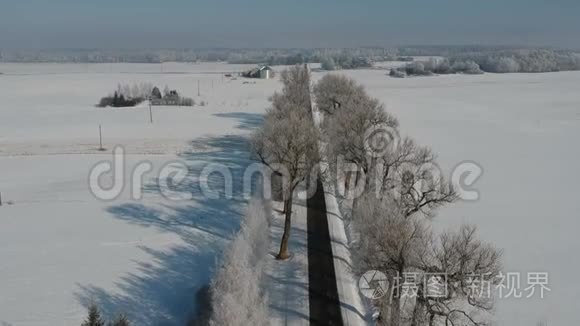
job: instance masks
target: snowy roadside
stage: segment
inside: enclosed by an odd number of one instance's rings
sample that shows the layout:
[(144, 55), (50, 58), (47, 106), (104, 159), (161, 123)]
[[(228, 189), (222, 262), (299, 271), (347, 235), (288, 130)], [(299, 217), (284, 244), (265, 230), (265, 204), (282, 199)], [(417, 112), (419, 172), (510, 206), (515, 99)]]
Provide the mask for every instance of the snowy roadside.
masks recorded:
[(284, 228), (284, 215), (282, 211), (282, 202), (273, 202), (272, 221), (270, 228), (270, 245), (265, 270), (265, 286), (270, 306), (270, 325), (309, 325), (309, 299), (308, 266), (307, 235), (307, 210), (304, 190), (296, 192), (293, 207), (291, 236), (289, 242), (289, 251), (292, 257), (285, 261), (275, 260), (275, 256), (279, 249), (280, 241)]
[(367, 309), (360, 296), (356, 277), (352, 271), (352, 264), (348, 240), (347, 241), (346, 228), (334, 192), (329, 184), (325, 184), (325, 197), (327, 208), (327, 215), (332, 247), (338, 292), (344, 325), (370, 325)]

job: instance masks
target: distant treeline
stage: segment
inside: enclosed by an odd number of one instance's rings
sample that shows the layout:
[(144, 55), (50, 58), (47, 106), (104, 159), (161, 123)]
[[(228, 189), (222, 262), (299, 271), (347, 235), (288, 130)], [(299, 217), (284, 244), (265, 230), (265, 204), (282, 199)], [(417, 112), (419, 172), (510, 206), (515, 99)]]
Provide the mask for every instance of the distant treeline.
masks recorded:
[(264, 52), (257, 51), (248, 53), (243, 51), (238, 53), (232, 53), (228, 60), (229, 63), (248, 64), (287, 65), (292, 65), (308, 63), (322, 63), (324, 69), (328, 70), (343, 69), (351, 69), (365, 67), (371, 67), (373, 62), (395, 60), (397, 59), (396, 50), (392, 49), (366, 48), (355, 48), (353, 49), (298, 49), (292, 50), (288, 49), (280, 50), (272, 50)]
[(478, 64), (482, 70), (486, 72), (503, 73), (526, 72), (530, 73), (537, 72), (552, 72), (559, 71), (580, 70), (580, 54), (567, 51), (559, 51), (544, 49), (504, 50), (493, 52), (476, 52), (461, 54), (454, 57), (455, 60), (469, 60)]
[(391, 69), (390, 76), (394, 77), (417, 76), (427, 76), (439, 74), (454, 74), (458, 73), (469, 74), (482, 74), (483, 72), (478, 64), (470, 60), (450, 60), (446, 58), (432, 58), (426, 61), (415, 61), (405, 65), (406, 66)]
[(395, 60), (400, 56), (407, 56), (410, 51), (404, 51), (404, 55), (398, 48), (368, 47), (362, 48), (327, 48), (309, 49), (305, 48), (263, 49), (252, 49), (248, 48), (242, 49), (231, 48), (197, 49), (67, 49), (27, 50), (0, 50), (0, 62), (46, 62), (69, 63), (114, 63), (118, 62), (137, 63), (184, 62), (192, 62), (201, 61), (252, 64), (289, 65), (302, 63), (321, 62), (321, 58), (330, 57), (336, 59), (352, 57), (363, 58), (373, 61)]
[(78, 63), (150, 63), (173, 62), (227, 62), (233, 64), (256, 64), (279, 65), (290, 65), (328, 61), (332, 63), (329, 67), (336, 69), (349, 69), (361, 67), (371, 67), (373, 61), (397, 60), (397, 49), (373, 48), (354, 48), (352, 49), (207, 49), (141, 50), (76, 50), (4, 51), (0, 50), (0, 62), (20, 62), (24, 63), (33, 62)]
[(225, 62), (236, 64), (292, 65), (306, 63), (321, 63), (324, 70), (351, 69), (372, 66), (373, 62), (384, 61), (412, 61), (412, 57), (425, 56), (448, 58), (434, 65), (423, 60), (421, 65), (414, 62), (398, 72), (411, 74), (448, 73), (461, 72), (465, 73), (490, 72), (504, 73), (511, 72), (542, 72), (580, 69), (580, 61), (579, 54), (572, 51), (552, 49), (524, 48), (500, 46), (409, 46), (394, 48), (373, 47), (333, 49), (324, 48), (316, 49), (227, 49), (223, 48), (209, 49), (151, 49), (129, 50), (76, 49), (60, 50), (0, 50), (0, 62), (49, 62), (72, 63), (112, 63), (119, 62), (136, 63), (191, 62), (203, 61), (214, 62)]
[(522, 49), (518, 50), (504, 50), (464, 53), (447, 58), (443, 57), (436, 57), (428, 60), (416, 61), (399, 68), (392, 69), (390, 73), (391, 77), (420, 76), (425, 76), (439, 74), (453, 74), (457, 73), (472, 74), (479, 74), (484, 72), (497, 73), (526, 73), (549, 72), (580, 70), (580, 54), (567, 51), (559, 51), (544, 49)]

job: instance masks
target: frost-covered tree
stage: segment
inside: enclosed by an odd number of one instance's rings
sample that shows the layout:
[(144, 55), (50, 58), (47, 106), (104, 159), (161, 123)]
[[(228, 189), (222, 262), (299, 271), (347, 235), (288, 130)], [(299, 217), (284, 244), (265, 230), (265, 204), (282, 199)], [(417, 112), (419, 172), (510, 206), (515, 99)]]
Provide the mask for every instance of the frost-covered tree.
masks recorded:
[(282, 73), (282, 80), (285, 85), (281, 94), (275, 94), (272, 98), (272, 108), (267, 111), (262, 127), (253, 134), (252, 141), (254, 151), (260, 160), (276, 174), (282, 176), (283, 182), (283, 192), (285, 219), (285, 224), (279, 252), (277, 256), (278, 259), (289, 259), (288, 242), (290, 237), (293, 195), (295, 188), (310, 174), (318, 160), (318, 149), (317, 145), (318, 135), (317, 129), (313, 123), (310, 111), (310, 96), (309, 75), (306, 68), (298, 66)]
[(342, 75), (334, 74), (327, 74), (313, 87), (313, 92), (318, 109), (325, 114), (330, 115), (336, 110), (350, 102), (355, 102), (366, 96), (364, 89), (361, 85), (359, 85), (352, 79)]
[(281, 76), (281, 80), (283, 84), (283, 88), (281, 93), (275, 93), (272, 99), (272, 102), (276, 102), (277, 97), (277, 103), (273, 103), (273, 109), (289, 109), (297, 110), (306, 115), (311, 115), (310, 74), (308, 67), (305, 65), (296, 65), (286, 70), (282, 71)]
[(253, 144), (255, 151), (262, 162), (272, 170), (283, 178), (283, 194), (285, 218), (285, 226), (277, 259), (285, 259), (289, 258), (288, 247), (291, 225), (293, 194), (297, 186), (310, 174), (316, 163), (317, 154), (317, 131), (311, 119), (303, 114), (293, 110), (286, 112), (282, 115), (277, 110), (270, 110), (266, 115), (263, 126), (253, 137)]
[[(383, 150), (373, 145), (382, 146), (397, 139), (398, 125), (397, 119), (388, 113), (379, 101), (367, 95), (363, 87), (357, 84), (354, 80), (341, 76), (327, 75), (315, 87), (315, 93), (318, 107), (326, 114), (321, 126), (326, 145), (325, 150), (327, 159), (330, 167), (329, 171), (337, 171), (329, 174), (337, 184), (344, 181), (339, 179), (343, 171), (339, 171), (345, 163), (355, 167), (355, 174), (350, 174), (349, 186), (355, 185), (359, 192), (370, 191), (372, 172), (378, 162), (374, 150)], [(352, 206), (356, 208), (361, 193), (355, 193), (353, 199)], [(356, 238), (356, 235), (349, 235)]]
[[(377, 162), (374, 157), (374, 153), (369, 152), (369, 144), (373, 142), (375, 138), (394, 136), (387, 134), (398, 129), (398, 122), (396, 118), (390, 114), (386, 112), (384, 106), (377, 100), (366, 95), (360, 96), (357, 95), (355, 100), (349, 100), (331, 115), (326, 117), (323, 122), (322, 127), (327, 144), (326, 149), (327, 157), (332, 165), (339, 157), (346, 163), (354, 163), (365, 177), (370, 178), (374, 166)], [(365, 180), (365, 185), (370, 185), (369, 180)]]
[(324, 56), (321, 60), (321, 69), (329, 71), (336, 70), (336, 64), (333, 58), (329, 56)]
[(401, 297), (397, 295), (398, 290), (396, 282), (400, 276), (420, 262), (423, 249), (429, 238), (428, 230), (424, 220), (419, 218), (407, 219), (394, 202), (370, 194), (366, 194), (361, 199), (361, 203), (353, 213), (353, 223), (357, 233), (364, 234), (353, 246), (353, 255), (355, 270), (360, 276), (368, 270), (377, 270), (383, 272), (387, 276), (389, 288), (386, 297), (377, 304), (381, 315), (379, 325), (399, 326), (401, 318)]
[(426, 217), (432, 217), (436, 209), (457, 199), (457, 195), (450, 182), (446, 180), (436, 161), (436, 156), (430, 148), (417, 145), (414, 140), (409, 137), (405, 137), (395, 146), (386, 148), (376, 159), (375, 170), (371, 171), (374, 176), (370, 179), (376, 183), (372, 186), (377, 196), (382, 197), (388, 194), (397, 204), (404, 216), (408, 217), (419, 212)]
[(447, 288), (444, 297), (431, 297), (426, 295), (425, 283), (418, 285), (418, 294), (411, 314), (412, 326), (444, 324), (467, 325), (479, 326), (489, 318), (494, 306), (493, 294), (490, 289), (499, 282), (498, 275), (502, 268), (501, 258), (503, 252), (490, 244), (478, 239), (476, 226), (463, 225), (458, 230), (446, 231), (426, 244), (421, 260), (415, 268), (423, 273), (423, 277), (434, 274), (445, 275)]
[(212, 314), (210, 320), (210, 325), (244, 326), (249, 325), (265, 326), (269, 325), (268, 318), (268, 300), (262, 288), (263, 280), (264, 259), (267, 255), (269, 234), (269, 218), (271, 211), (264, 201), (252, 199), (242, 222), (242, 227), (224, 253), (221, 266), (216, 273), (215, 277), (211, 284)]
[[(380, 312), (379, 325), (449, 325), (480, 325), (488, 316), (493, 307), (493, 293), (474, 293), (474, 284), (483, 289), (486, 281), (491, 285), (498, 283), (496, 277), (501, 269), (501, 251), (489, 244), (478, 239), (474, 226), (463, 226), (455, 231), (446, 231), (436, 237), (431, 230), (427, 220), (417, 215), (406, 218), (404, 210), (399, 207), (397, 202), (388, 197), (379, 198), (371, 195), (366, 195), (355, 212), (354, 226), (358, 233), (365, 234), (353, 246), (354, 265), (357, 273), (361, 274), (369, 270), (379, 270), (385, 273), (389, 282), (388, 294), (377, 303)], [(447, 291), (436, 296), (427, 296), (426, 279), (433, 275), (446, 275)], [(404, 284), (400, 278), (405, 275), (411, 275), (415, 278), (406, 285), (416, 286), (416, 295), (401, 301)]]

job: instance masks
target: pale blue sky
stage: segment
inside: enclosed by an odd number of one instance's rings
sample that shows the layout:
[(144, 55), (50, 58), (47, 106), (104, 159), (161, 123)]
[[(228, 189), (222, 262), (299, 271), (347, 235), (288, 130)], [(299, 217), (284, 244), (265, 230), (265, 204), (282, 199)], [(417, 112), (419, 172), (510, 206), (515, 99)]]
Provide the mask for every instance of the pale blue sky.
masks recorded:
[(496, 44), (547, 45), (580, 48), (580, 1), (576, 0), (387, 0), (294, 0), (290, 1), (268, 0), (22, 0), (0, 0), (0, 48), (58, 48), (65, 47), (100, 48), (223, 47), (336, 47), (419, 44)]

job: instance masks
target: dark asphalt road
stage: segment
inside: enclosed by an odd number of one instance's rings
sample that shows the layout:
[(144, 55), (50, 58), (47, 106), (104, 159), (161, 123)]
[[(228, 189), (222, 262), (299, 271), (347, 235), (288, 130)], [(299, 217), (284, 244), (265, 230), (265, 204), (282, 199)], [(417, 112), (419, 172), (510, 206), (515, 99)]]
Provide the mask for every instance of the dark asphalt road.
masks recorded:
[(317, 178), (317, 191), (311, 198), (307, 200), (307, 223), (308, 245), (309, 292), (309, 298), (310, 320), (310, 325), (343, 325), (337, 287), (334, 264), (330, 237), (326, 212), (326, 205), (323, 187), (321, 181)]

